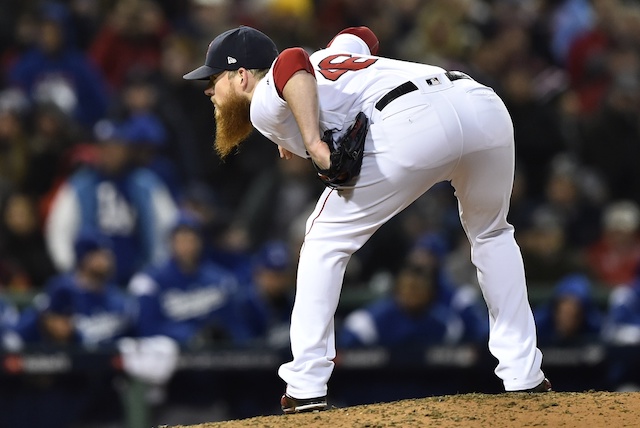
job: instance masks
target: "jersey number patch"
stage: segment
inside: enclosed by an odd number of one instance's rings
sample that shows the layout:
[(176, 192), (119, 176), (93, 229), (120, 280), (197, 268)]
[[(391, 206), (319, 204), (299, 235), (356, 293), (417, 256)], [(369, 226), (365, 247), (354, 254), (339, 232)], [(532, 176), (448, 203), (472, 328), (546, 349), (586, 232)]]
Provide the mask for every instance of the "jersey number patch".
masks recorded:
[(337, 55), (332, 55), (325, 58), (318, 64), (320, 73), (328, 80), (335, 81), (345, 73), (348, 71), (355, 71), (364, 69), (375, 63), (378, 59), (367, 59), (360, 57), (347, 54), (335, 54)]

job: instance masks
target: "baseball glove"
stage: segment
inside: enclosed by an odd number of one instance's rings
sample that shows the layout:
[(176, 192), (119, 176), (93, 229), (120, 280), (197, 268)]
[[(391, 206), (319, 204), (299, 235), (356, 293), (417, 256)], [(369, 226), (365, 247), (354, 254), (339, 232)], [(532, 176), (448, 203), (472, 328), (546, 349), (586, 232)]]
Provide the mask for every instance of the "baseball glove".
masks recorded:
[(326, 130), (321, 140), (328, 144), (330, 151), (330, 165), (328, 169), (322, 169), (313, 163), (320, 179), (327, 187), (336, 188), (347, 183), (359, 175), (363, 158), (364, 145), (368, 129), (368, 119), (364, 113), (360, 112), (356, 117), (355, 121), (345, 134), (336, 141), (333, 138), (333, 130)]

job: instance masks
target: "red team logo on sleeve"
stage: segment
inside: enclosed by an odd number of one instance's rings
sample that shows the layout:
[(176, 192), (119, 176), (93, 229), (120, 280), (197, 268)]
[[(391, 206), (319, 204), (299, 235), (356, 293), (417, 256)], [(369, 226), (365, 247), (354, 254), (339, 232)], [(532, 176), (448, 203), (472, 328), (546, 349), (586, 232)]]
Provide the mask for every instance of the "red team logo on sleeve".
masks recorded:
[(318, 65), (320, 73), (328, 80), (335, 81), (345, 73), (348, 71), (355, 71), (364, 69), (375, 63), (378, 59), (368, 59), (348, 54), (337, 54), (335, 55), (331, 55), (323, 59)]

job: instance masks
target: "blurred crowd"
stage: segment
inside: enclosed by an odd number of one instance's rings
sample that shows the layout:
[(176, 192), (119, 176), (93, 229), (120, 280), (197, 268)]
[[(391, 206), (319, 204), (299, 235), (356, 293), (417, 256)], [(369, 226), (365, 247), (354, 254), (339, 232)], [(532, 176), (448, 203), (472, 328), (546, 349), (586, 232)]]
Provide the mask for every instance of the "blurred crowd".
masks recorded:
[[(218, 344), (288, 347), (288, 317), (294, 293), (296, 257), (303, 237), (305, 220), (322, 188), (308, 160), (280, 161), (275, 146), (255, 132), (240, 148), (239, 153), (221, 162), (212, 147), (215, 125), (212, 106), (201, 84), (182, 80), (182, 75), (201, 63), (208, 44), (218, 33), (241, 24), (251, 25), (270, 35), (280, 49), (300, 45), (311, 51), (322, 47), (338, 32), (347, 26), (367, 25), (378, 35), (381, 55), (438, 65), (450, 70), (461, 70), (490, 86), (506, 101), (515, 126), (517, 167), (510, 215), (523, 254), (531, 295), (536, 316), (541, 344), (552, 345), (602, 341), (615, 344), (640, 344), (640, 7), (635, 1), (603, 0), (110, 0), (3, 1), (0, 22), (0, 325), (5, 350), (32, 346), (113, 345), (123, 338), (169, 337), (182, 348)], [(338, 317), (340, 347), (477, 342), (486, 342), (488, 322), (450, 185), (442, 182), (379, 231), (351, 260), (344, 283), (344, 296), (366, 296)]]

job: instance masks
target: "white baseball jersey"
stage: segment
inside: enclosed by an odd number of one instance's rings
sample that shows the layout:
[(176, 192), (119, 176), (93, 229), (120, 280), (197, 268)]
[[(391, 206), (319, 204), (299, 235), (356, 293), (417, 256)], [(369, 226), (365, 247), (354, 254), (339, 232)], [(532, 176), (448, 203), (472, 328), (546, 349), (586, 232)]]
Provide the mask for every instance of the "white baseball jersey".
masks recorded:
[[(374, 104), (390, 90), (407, 81), (419, 76), (436, 78), (445, 72), (442, 68), (429, 65), (401, 61), (380, 57), (371, 56), (367, 45), (359, 38), (351, 34), (341, 34), (334, 39), (330, 47), (314, 52), (309, 58), (317, 77), (320, 118), (320, 136), (327, 129), (337, 130), (336, 139), (340, 134), (339, 130), (346, 130), (352, 123), (358, 113), (363, 111), (370, 117)], [(258, 131), (275, 143), (302, 157), (308, 157), (295, 119), (287, 104), (278, 93), (275, 85), (272, 67), (264, 79), (260, 81), (255, 89), (251, 105), (251, 122)]]
[[(299, 156), (307, 157), (297, 124), (280, 92), (285, 82), (277, 79), (290, 77), (296, 70), (304, 69), (315, 74), (318, 87), (321, 132), (327, 129), (345, 130), (361, 110), (370, 118), (361, 172), (354, 186), (325, 190), (308, 220), (298, 268), (296, 298), (292, 314), (290, 335), (293, 360), (280, 367), (279, 375), (287, 384), (287, 394), (300, 399), (321, 397), (327, 394), (327, 383), (334, 367), (335, 347), (333, 318), (338, 305), (345, 269), (351, 255), (361, 247), (376, 230), (438, 182), (450, 181), (458, 201), (461, 224), (471, 244), (471, 258), (478, 271), (478, 281), (488, 307), (490, 328), (489, 349), (499, 362), (496, 371), (507, 391), (533, 388), (543, 381), (542, 355), (536, 346), (536, 329), (527, 296), (523, 262), (512, 227), (506, 220), (512, 187), (515, 162), (513, 125), (503, 102), (493, 91), (468, 77), (453, 79), (439, 67), (394, 60), (370, 55), (373, 35), (368, 28), (363, 37), (347, 33), (337, 35), (328, 48), (316, 52), (286, 73), (276, 70), (285, 56), (279, 57), (268, 74), (255, 88), (251, 105), (251, 121), (260, 132), (277, 144)], [(413, 90), (389, 92), (408, 81)]]

